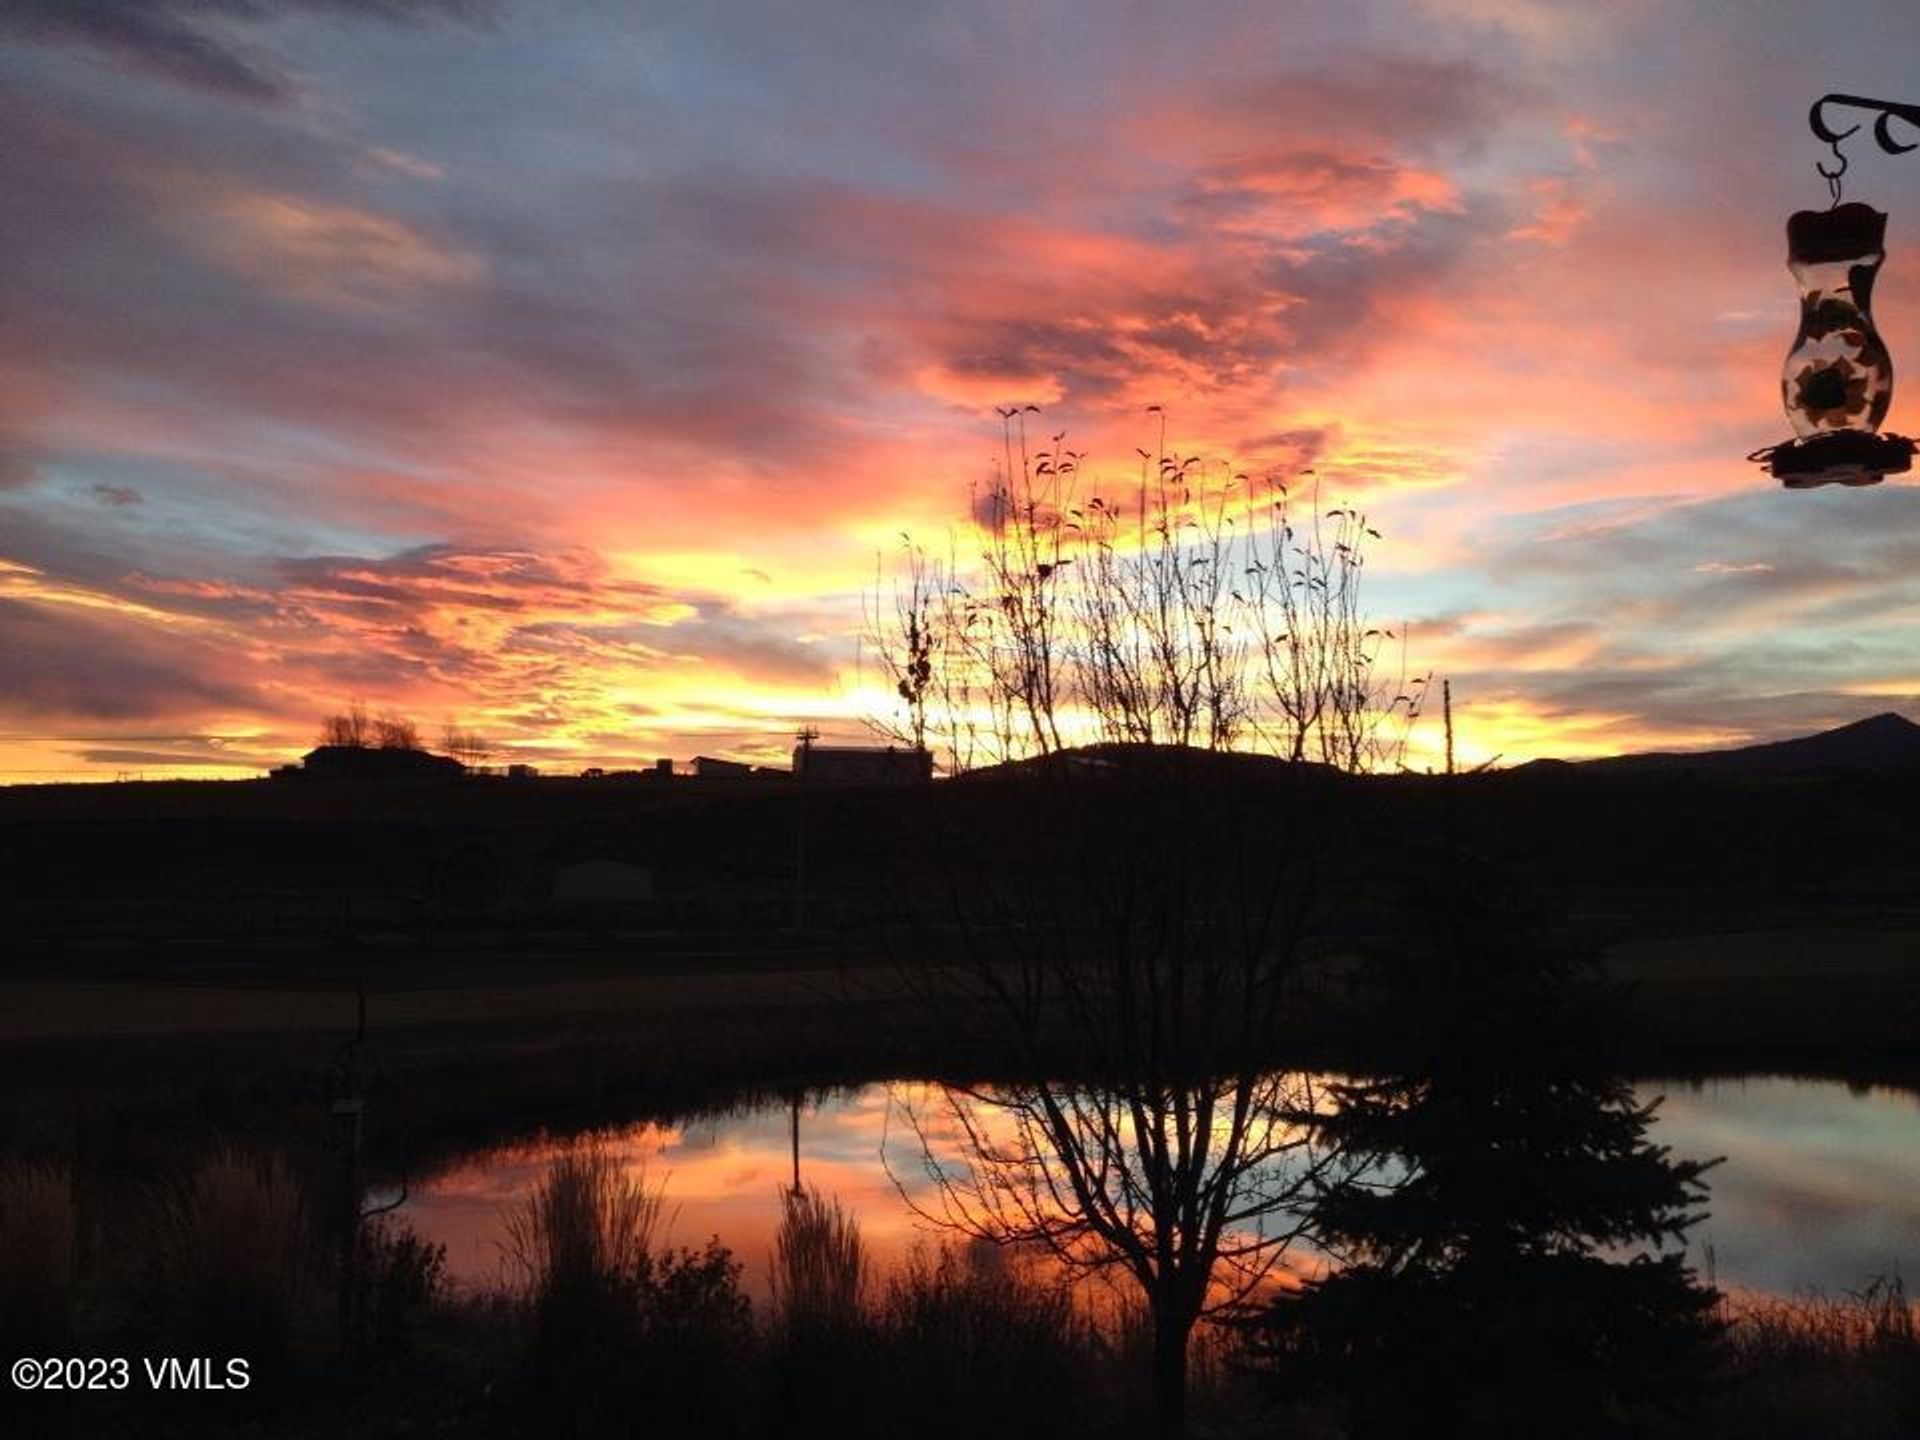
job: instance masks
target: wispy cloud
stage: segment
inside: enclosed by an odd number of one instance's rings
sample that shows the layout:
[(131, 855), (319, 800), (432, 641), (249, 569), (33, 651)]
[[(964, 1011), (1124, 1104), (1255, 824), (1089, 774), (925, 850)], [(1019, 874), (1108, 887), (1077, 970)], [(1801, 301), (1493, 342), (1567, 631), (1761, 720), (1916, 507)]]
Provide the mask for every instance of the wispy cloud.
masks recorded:
[(0, 25), (23, 37), (79, 43), (121, 65), (237, 100), (271, 103), (289, 98), (295, 84), (284, 60), (244, 33), (251, 25), (304, 10), (339, 16), (401, 21), (440, 15), (474, 15), (488, 8), (484, 0), (14, 0), (0, 15)]

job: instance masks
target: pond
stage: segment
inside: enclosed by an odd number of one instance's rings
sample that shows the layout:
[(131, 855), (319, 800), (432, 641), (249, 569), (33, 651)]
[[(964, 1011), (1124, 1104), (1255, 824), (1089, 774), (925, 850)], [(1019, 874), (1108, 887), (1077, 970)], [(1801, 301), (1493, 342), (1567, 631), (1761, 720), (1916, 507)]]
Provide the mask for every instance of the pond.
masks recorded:
[[(1816, 1289), (1837, 1295), (1920, 1260), (1920, 1095), (1905, 1090), (1787, 1077), (1644, 1082), (1640, 1094), (1666, 1096), (1650, 1136), (1681, 1158), (1727, 1157), (1711, 1173), (1710, 1215), (1689, 1236), (1689, 1255), (1726, 1290), (1787, 1295)], [(669, 1124), (640, 1123), (606, 1136), (606, 1145), (665, 1191), (668, 1243), (697, 1246), (715, 1235), (743, 1262), (745, 1288), (763, 1298), (782, 1194), (794, 1181), (793, 1110), (776, 1101)], [(916, 1138), (902, 1127), (900, 1103), (924, 1087), (875, 1085), (809, 1097), (798, 1106), (798, 1178), (852, 1210), (881, 1269), (901, 1262), (916, 1245), (937, 1244), (944, 1235), (915, 1212), (938, 1205)], [(461, 1282), (482, 1286), (502, 1279), (502, 1215), (528, 1193), (560, 1146), (535, 1143), (475, 1154), (415, 1185), (403, 1212), (423, 1237), (446, 1244), (450, 1271)]]

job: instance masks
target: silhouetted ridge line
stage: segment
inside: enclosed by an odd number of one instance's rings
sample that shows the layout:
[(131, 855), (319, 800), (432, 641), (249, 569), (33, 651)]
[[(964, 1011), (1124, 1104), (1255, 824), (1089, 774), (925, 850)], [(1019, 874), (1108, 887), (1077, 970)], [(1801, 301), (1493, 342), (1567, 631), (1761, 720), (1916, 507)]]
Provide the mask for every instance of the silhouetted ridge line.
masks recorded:
[(1661, 770), (1745, 774), (1824, 770), (1920, 770), (1920, 725), (1894, 712), (1885, 712), (1829, 730), (1806, 736), (1727, 749), (1692, 752), (1650, 752), (1574, 762), (1546, 761), (1532, 764), (1552, 766), (1574, 764), (1584, 768), (1645, 771)]

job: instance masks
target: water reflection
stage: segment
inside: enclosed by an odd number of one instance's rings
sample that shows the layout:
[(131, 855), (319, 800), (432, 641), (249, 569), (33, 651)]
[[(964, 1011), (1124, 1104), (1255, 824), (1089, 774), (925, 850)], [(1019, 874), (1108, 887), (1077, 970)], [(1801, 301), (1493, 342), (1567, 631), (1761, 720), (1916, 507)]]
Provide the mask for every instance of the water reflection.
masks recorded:
[[(669, 1125), (639, 1124), (606, 1137), (607, 1148), (666, 1188), (666, 1241), (675, 1245), (697, 1245), (716, 1234), (746, 1266), (742, 1284), (758, 1299), (766, 1298), (767, 1258), (781, 1215), (781, 1196), (793, 1183), (790, 1113), (786, 1103), (772, 1103)], [(868, 1247), (882, 1266), (900, 1261), (926, 1233), (879, 1160), (889, 1121), (889, 1087), (876, 1085), (812, 1099), (800, 1108), (800, 1179), (858, 1214)], [(449, 1266), (457, 1280), (490, 1284), (500, 1279), (500, 1216), (529, 1192), (561, 1146), (546, 1142), (481, 1153), (416, 1187), (405, 1213), (424, 1237), (447, 1245)], [(899, 1166), (910, 1193), (917, 1189), (912, 1167)]]
[[(1711, 1174), (1711, 1214), (1689, 1238), (1695, 1260), (1705, 1268), (1709, 1247), (1718, 1284), (1734, 1291), (1846, 1290), (1920, 1257), (1920, 1189), (1912, 1180), (1920, 1160), (1920, 1096), (1890, 1089), (1851, 1090), (1841, 1082), (1770, 1077), (1703, 1082), (1649, 1082), (1641, 1090), (1668, 1096), (1652, 1136), (1679, 1156), (1728, 1156)], [(639, 1124), (609, 1136), (610, 1148), (666, 1187), (670, 1243), (696, 1245), (716, 1234), (745, 1264), (744, 1284), (758, 1298), (765, 1298), (768, 1255), (793, 1166), (788, 1105), (778, 1102), (674, 1125)], [(803, 1182), (837, 1198), (859, 1216), (870, 1249), (881, 1268), (901, 1262), (914, 1245), (943, 1238), (917, 1217), (899, 1187), (923, 1207), (938, 1208), (912, 1135), (902, 1135), (884, 1084), (810, 1100), (800, 1111), (799, 1161)], [(477, 1155), (416, 1187), (406, 1213), (425, 1237), (447, 1244), (450, 1269), (462, 1281), (488, 1284), (500, 1279), (500, 1214), (527, 1193), (558, 1147), (536, 1144)], [(880, 1161), (883, 1144), (892, 1160), (893, 1176)]]
[(1711, 1215), (1689, 1237), (1703, 1267), (1709, 1251), (1722, 1288), (1789, 1294), (1816, 1288), (1833, 1293), (1860, 1286), (1920, 1258), (1920, 1189), (1914, 1182), (1920, 1159), (1920, 1095), (1890, 1088), (1853, 1089), (1840, 1082), (1759, 1077), (1651, 1087), (1667, 1095), (1655, 1136), (1678, 1154), (1725, 1155), (1728, 1162), (1711, 1172)]

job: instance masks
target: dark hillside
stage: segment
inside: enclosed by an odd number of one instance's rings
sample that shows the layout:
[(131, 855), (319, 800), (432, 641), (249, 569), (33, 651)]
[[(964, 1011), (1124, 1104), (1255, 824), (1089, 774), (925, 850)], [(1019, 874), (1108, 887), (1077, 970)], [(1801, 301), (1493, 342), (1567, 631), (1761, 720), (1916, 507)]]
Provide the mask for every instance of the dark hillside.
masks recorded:
[[(1907, 913), (1920, 895), (1920, 726), (1883, 715), (1807, 739), (1717, 753), (1522, 767), (1453, 778), (1408, 775), (1351, 781), (1268, 759), (1098, 749), (1072, 756), (1053, 773), (1012, 766), (954, 786), (800, 788), (783, 776), (717, 780), (624, 778), (310, 783), (188, 782), (0, 789), (0, 919), (20, 955), (100, 941), (137, 949), (196, 939), (280, 947), (326, 943), (344, 928), (435, 933), (524, 930), (775, 930), (791, 926), (802, 861), (808, 925), (853, 932), (897, 911), (910, 890), (935, 895), (968, 847), (1031, 847), (1030, 784), (1065, 782), (1103, 800), (1120, 795), (1142, 765), (1203, 790), (1222, 783), (1276, 819), (1255, 843), (1283, 843), (1280, 821), (1307, 776), (1322, 797), (1338, 785), (1359, 843), (1341, 863), (1368, 885), (1420, 860), (1447, 835), (1549, 897), (1601, 937)], [(648, 898), (601, 906), (566, 903), (564, 872), (584, 865), (640, 876)]]
[(1801, 773), (1815, 771), (1920, 772), (1920, 726), (1893, 712), (1886, 712), (1811, 736), (1715, 751), (1646, 753), (1575, 762), (1538, 762), (1520, 769), (1574, 767), (1618, 773), (1708, 773), (1724, 775)]

